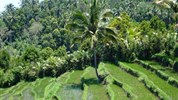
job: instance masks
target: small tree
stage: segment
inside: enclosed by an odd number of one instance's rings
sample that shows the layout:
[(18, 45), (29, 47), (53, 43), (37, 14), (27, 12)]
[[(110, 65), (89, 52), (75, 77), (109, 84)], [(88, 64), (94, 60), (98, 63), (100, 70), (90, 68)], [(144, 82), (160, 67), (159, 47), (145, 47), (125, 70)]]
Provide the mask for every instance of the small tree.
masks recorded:
[(6, 70), (7, 68), (8, 70), (10, 60), (10, 56), (8, 52), (5, 50), (0, 50), (0, 68), (2, 68)]
[(31, 46), (27, 48), (23, 54), (24, 55), (22, 55), (24, 60), (28, 62), (36, 62), (39, 58), (40, 57), (39, 52), (37, 49), (38, 48), (33, 47), (35, 46)]

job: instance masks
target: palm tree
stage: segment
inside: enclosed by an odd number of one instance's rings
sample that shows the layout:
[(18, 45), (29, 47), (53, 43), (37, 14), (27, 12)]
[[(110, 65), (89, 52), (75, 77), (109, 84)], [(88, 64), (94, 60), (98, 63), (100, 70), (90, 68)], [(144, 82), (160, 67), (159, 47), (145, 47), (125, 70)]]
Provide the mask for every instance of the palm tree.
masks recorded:
[(172, 9), (173, 10), (175, 14), (174, 15), (176, 16), (174, 16), (176, 19), (177, 22), (177, 18), (176, 18), (178, 15), (178, 4), (177, 0), (155, 0), (155, 2), (154, 3), (159, 6), (163, 8), (170, 9)]
[[(177, 0), (156, 0), (155, 3), (156, 4), (159, 6), (161, 6), (163, 8), (172, 9), (174, 11), (174, 15), (173, 16), (176, 22), (175, 28), (177, 32), (178, 30), (178, 4)], [(177, 41), (178, 43), (178, 40)]]
[[(83, 42), (83, 40), (89, 40), (91, 45), (90, 45), (92, 52), (93, 50), (94, 61), (94, 65), (97, 78), (101, 81), (102, 77), (100, 76), (99, 75), (97, 70), (98, 66), (97, 63), (97, 59), (96, 55), (97, 53), (96, 48), (98, 43), (102, 41), (104, 43), (112, 43), (117, 41), (116, 37), (115, 39), (116, 33), (112, 28), (107, 26), (108, 22), (113, 15), (112, 11), (108, 9), (102, 10), (103, 7), (101, 7), (101, 2), (98, 1), (100, 0), (94, 0), (90, 3), (92, 3), (90, 9), (89, 8), (90, 12), (89, 13), (75, 12), (75, 14), (73, 16), (73, 22), (69, 24), (67, 24), (66, 28), (71, 28), (75, 30), (75, 32), (77, 28), (77, 33), (81, 35), (77, 36), (78, 37), (73, 40), (76, 41), (80, 40), (79, 41)], [(102, 0), (100, 1), (104, 2)]]

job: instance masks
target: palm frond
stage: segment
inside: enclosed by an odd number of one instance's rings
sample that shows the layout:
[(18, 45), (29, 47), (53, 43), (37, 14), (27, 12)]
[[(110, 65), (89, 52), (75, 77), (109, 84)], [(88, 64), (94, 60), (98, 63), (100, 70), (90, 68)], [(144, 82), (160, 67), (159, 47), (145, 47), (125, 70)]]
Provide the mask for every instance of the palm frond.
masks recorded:
[(74, 38), (72, 42), (75, 43), (81, 43), (83, 38), (82, 36), (78, 36)]
[(106, 9), (102, 11), (100, 15), (100, 19), (101, 18), (113, 17), (114, 15), (113, 11), (109, 9)]
[(74, 30), (85, 30), (85, 27), (82, 25), (75, 23), (70, 23), (66, 25), (65, 28), (65, 29)]
[(114, 43), (117, 43), (118, 41), (117, 37), (113, 35), (109, 35), (107, 36), (108, 40), (109, 41), (110, 41)]
[(77, 11), (73, 16), (73, 21), (80, 21), (81, 23), (79, 24), (83, 24), (88, 25), (89, 21), (88, 23), (87, 15), (86, 17), (82, 12)]
[(107, 42), (111, 41), (115, 43), (119, 42), (118, 41), (117, 38), (117, 32), (113, 31), (115, 30), (107, 27), (105, 28), (100, 28), (97, 32), (97, 34), (99, 38), (100, 39), (105, 42)]
[(155, 4), (163, 8), (166, 8), (171, 9), (175, 12), (177, 13), (178, 11), (178, 5), (177, 0), (155, 0), (154, 4)]
[(101, 30), (103, 34), (108, 34), (116, 36), (118, 35), (115, 29), (108, 27), (103, 27), (99, 28), (100, 30), (100, 32)]

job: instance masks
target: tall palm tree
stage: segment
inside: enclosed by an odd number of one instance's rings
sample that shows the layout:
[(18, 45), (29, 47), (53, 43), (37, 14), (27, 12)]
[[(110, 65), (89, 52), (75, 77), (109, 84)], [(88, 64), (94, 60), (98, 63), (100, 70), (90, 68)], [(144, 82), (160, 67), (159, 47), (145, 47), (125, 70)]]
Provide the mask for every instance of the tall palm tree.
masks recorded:
[[(178, 33), (178, 1), (176, 0), (156, 0), (155, 3), (156, 4), (164, 8), (172, 9), (174, 11), (174, 15), (173, 16), (176, 22), (175, 28)], [(177, 41), (178, 43), (178, 40)]]
[(178, 4), (177, 0), (155, 0), (155, 2), (154, 3), (159, 6), (163, 8), (172, 9), (174, 12), (175, 13), (174, 16), (176, 19), (177, 22), (177, 18), (176, 18), (178, 15)]
[(72, 23), (68, 24), (67, 24), (66, 28), (71, 29), (71, 28), (75, 30), (75, 32), (77, 28), (77, 33), (81, 35), (77, 36), (78, 37), (73, 40), (76, 41), (80, 40), (81, 42), (84, 40), (89, 40), (91, 45), (90, 45), (92, 52), (93, 50), (94, 61), (94, 65), (97, 78), (100, 80), (103, 78), (101, 77), (100, 77), (97, 70), (98, 66), (97, 64), (97, 60), (96, 53), (97, 55), (96, 47), (99, 42), (110, 43), (116, 42), (118, 40), (114, 37), (116, 36), (116, 32), (110, 27), (107, 26), (108, 22), (113, 15), (112, 11), (108, 9), (106, 9), (102, 10), (103, 7), (100, 6), (104, 6), (100, 4), (103, 2), (98, 2), (103, 0), (92, 0), (91, 3), (90, 11), (89, 13), (75, 12), (74, 16), (73, 14), (73, 19)]

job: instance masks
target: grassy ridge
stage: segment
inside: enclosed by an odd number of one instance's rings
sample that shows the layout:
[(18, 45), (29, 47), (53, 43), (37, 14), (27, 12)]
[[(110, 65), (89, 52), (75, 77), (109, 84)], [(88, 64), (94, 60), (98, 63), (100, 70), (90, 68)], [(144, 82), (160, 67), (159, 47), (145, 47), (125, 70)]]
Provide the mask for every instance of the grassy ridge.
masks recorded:
[(34, 89), (36, 99), (44, 98), (45, 87), (48, 85), (51, 79), (52, 78), (45, 78), (41, 80), (40, 84), (36, 87)]
[(21, 94), (23, 90), (29, 86), (31, 84), (27, 82), (24, 82), (16, 91), (11, 97), (13, 97), (14, 100), (17, 100), (21, 98), (22, 94)]
[(166, 68), (154, 62), (150, 62), (149, 60), (149, 63), (145, 62), (146, 61), (136, 60), (136, 63), (140, 64), (140, 65), (149, 70), (153, 72), (158, 76), (164, 80), (166, 81), (173, 86), (177, 87), (178, 89), (178, 82), (177, 77), (178, 79), (178, 74), (173, 71), (172, 69), (168, 68)]
[[(4, 100), (13, 99), (13, 96), (16, 95), (16, 98), (21, 98), (18, 96), (21, 96), (21, 94), (17, 94), (23, 90), (23, 88), (28, 84), (26, 82), (22, 82), (20, 83), (19, 83), (16, 85), (10, 88), (9, 88), (3, 92), (0, 92), (1, 94), (0, 93), (0, 98), (3, 98)], [(2, 88), (2, 90), (3, 90), (3, 89)]]
[(91, 67), (89, 67), (86, 69), (86, 73), (84, 73), (84, 75), (82, 77), (82, 82), (84, 83), (88, 86), (88, 90), (87, 97), (86, 96), (87, 100), (102, 100), (100, 99), (105, 100), (109, 100), (109, 96), (107, 95), (107, 91), (106, 86), (99, 83), (97, 78), (95, 74), (95, 69)]
[[(109, 83), (107, 86), (108, 93), (110, 96), (111, 100), (128, 100), (131, 98), (127, 97), (127, 93), (119, 86), (113, 82), (111, 80), (110, 82), (108, 81)], [(107, 78), (109, 78), (106, 80), (110, 80), (112, 79), (112, 78), (108, 76)]]
[(115, 78), (120, 81), (124, 83), (125, 83), (131, 87), (130, 89), (132, 92), (136, 97), (132, 99), (143, 100), (155, 100), (158, 98), (156, 97), (148, 90), (147, 89), (144, 85), (144, 84), (140, 82), (137, 78), (125, 72), (116, 66), (108, 63), (104, 63), (106, 64), (104, 65), (109, 73)]
[(126, 88), (130, 87), (126, 84), (121, 82), (120, 82), (109, 74), (109, 73), (106, 69), (104, 65), (104, 63), (100, 63), (99, 70), (100, 75), (106, 76), (105, 81), (106, 79), (107, 85), (107, 90), (111, 100), (118, 100), (116, 99), (122, 100), (126, 100), (130, 99), (131, 96), (133, 96), (132, 92)]
[(64, 76), (60, 79), (60, 81), (58, 80), (59, 82), (63, 82), (62, 81), (61, 79), (65, 79), (65, 77), (66, 77), (66, 80), (64, 80), (65, 84), (63, 84), (58, 92), (58, 95), (57, 95), (60, 99), (65, 100), (81, 100), (82, 98), (81, 99), (83, 92), (81, 86), (81, 77), (84, 72), (83, 70), (79, 71), (81, 70), (75, 70), (69, 74), (68, 75), (68, 76)]
[(162, 79), (160, 78), (156, 75), (148, 70), (147, 70), (141, 66), (137, 64), (129, 63), (123, 63), (124, 65), (129, 66), (134, 69), (143, 73), (146, 75), (147, 75), (147, 76), (149, 79), (150, 80), (162, 90), (168, 95), (169, 95), (169, 98), (170, 96), (172, 100), (177, 100), (178, 98), (178, 94), (177, 96), (178, 90), (178, 88), (176, 88), (172, 86)]
[(157, 69), (158, 69), (172, 77), (176, 79), (177, 81), (178, 79), (178, 73), (174, 72), (172, 69), (168, 68), (166, 68), (158, 63), (153, 61), (142, 61), (145, 63), (152, 66)]
[(69, 76), (71, 77), (67, 80), (67, 84), (81, 84), (81, 77), (84, 72), (83, 70), (74, 70), (74, 72)]

